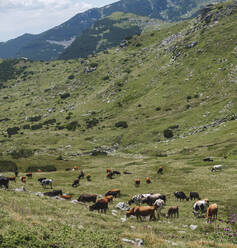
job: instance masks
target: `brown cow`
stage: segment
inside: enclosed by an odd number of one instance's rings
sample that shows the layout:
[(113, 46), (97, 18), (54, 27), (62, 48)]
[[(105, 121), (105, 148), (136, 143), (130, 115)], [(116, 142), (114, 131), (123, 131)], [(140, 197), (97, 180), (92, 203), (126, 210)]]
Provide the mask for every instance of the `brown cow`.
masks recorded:
[(126, 215), (128, 218), (131, 215), (135, 215), (137, 218), (138, 219), (142, 220), (141, 216), (142, 217), (150, 216), (150, 222), (153, 218), (154, 220), (156, 219), (155, 216), (155, 211), (157, 207), (155, 206), (135, 206), (132, 210), (128, 211)]
[(135, 185), (137, 188), (140, 184), (140, 179), (136, 179), (135, 181)]
[(109, 196), (105, 196), (104, 199), (108, 199), (108, 203), (109, 202), (113, 201), (113, 196), (111, 195), (107, 195)]
[(106, 212), (108, 208), (108, 204), (109, 200), (104, 198), (99, 200), (97, 202), (91, 206), (89, 206), (89, 210), (91, 211), (98, 210), (98, 212), (100, 211), (106, 213)]
[(106, 173), (108, 173), (112, 172), (112, 170), (108, 168), (106, 169)]
[(16, 177), (12, 176), (11, 176), (7, 178), (10, 180), (8, 181), (12, 181), (16, 182)]
[(151, 183), (151, 179), (148, 177), (146, 177), (146, 183), (149, 184)]
[(168, 212), (166, 216), (168, 217), (166, 218), (175, 217), (175, 215), (178, 219), (179, 215), (179, 207), (177, 206), (173, 206), (174, 207), (170, 207), (168, 210)]
[(208, 207), (206, 215), (207, 222), (211, 222), (212, 219), (217, 219), (218, 210), (218, 206), (215, 202), (215, 204), (212, 204)]
[(107, 196), (111, 195), (116, 198), (118, 196), (120, 196), (120, 189), (113, 189), (109, 191), (104, 195)]
[(72, 195), (68, 195), (64, 194), (59, 196), (64, 199), (69, 200), (72, 198)]
[(19, 179), (21, 179), (21, 182), (26, 183), (26, 176), (23, 176)]

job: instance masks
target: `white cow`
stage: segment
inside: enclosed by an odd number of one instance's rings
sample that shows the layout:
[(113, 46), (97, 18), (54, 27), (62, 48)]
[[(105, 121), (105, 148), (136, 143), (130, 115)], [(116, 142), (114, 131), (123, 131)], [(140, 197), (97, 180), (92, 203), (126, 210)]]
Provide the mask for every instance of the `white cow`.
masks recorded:
[(160, 217), (160, 215), (161, 211), (165, 204), (164, 200), (160, 199), (157, 199), (153, 205), (156, 206), (156, 210), (158, 218)]
[(222, 165), (214, 165), (211, 169), (212, 172), (215, 171), (219, 170), (220, 172), (222, 169)]

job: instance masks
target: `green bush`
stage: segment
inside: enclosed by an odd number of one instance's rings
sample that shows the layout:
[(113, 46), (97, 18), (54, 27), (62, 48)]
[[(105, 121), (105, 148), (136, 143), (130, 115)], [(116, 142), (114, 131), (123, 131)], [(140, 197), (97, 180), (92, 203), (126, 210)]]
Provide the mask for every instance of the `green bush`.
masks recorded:
[(15, 172), (13, 171), (17, 170), (17, 166), (16, 163), (15, 163), (11, 161), (9, 161), (1, 160), (0, 163), (0, 172), (10, 172), (8, 171)]
[(47, 165), (43, 166), (39, 165), (41, 166), (29, 166), (26, 170), (26, 172), (37, 172), (39, 169), (43, 172), (50, 172), (55, 171), (57, 170), (55, 166), (51, 165)]
[(32, 156), (34, 153), (35, 152), (29, 149), (27, 149), (22, 148), (18, 150), (14, 150), (9, 153), (12, 157), (12, 158), (17, 159), (22, 158), (26, 158)]

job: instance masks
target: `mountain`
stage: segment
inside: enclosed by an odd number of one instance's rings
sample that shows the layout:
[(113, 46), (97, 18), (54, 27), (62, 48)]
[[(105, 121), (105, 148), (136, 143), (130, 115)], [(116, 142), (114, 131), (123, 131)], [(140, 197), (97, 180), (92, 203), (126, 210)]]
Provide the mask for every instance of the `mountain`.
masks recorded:
[[(76, 37), (80, 37), (83, 31), (89, 28), (97, 21), (102, 18), (106, 18), (116, 12), (132, 13), (132, 14), (154, 18), (165, 21), (174, 21), (183, 20), (191, 17), (197, 15), (201, 7), (209, 3), (214, 2), (213, 0), (166, 0), (162, 1), (152, 0), (123, 0), (101, 8), (97, 8), (89, 10), (83, 13), (78, 14), (66, 22), (49, 30), (37, 35), (32, 35), (26, 34), (15, 39), (0, 44), (0, 58), (13, 58), (26, 57), (33, 60), (50, 60), (57, 59), (61, 53), (63, 53), (66, 48), (70, 46)], [(80, 41), (76, 41), (76, 43), (80, 43)], [(76, 56), (80, 57), (80, 54)]]

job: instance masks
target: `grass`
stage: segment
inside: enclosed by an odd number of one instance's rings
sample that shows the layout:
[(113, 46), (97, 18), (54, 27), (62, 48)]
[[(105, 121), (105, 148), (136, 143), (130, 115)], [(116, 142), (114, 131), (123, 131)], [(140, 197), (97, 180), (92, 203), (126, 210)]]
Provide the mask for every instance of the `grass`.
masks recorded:
[[(27, 242), (33, 247), (117, 247), (131, 247), (120, 238), (142, 238), (146, 247), (171, 247), (173, 241), (179, 247), (236, 247), (236, 240), (231, 240), (224, 230), (228, 225), (221, 221), (208, 225), (203, 218), (195, 219), (192, 214), (192, 202), (176, 202), (173, 197), (173, 191), (198, 191), (202, 198), (208, 197), (210, 201), (218, 203), (220, 219), (227, 220), (229, 214), (236, 213), (237, 200), (235, 192), (237, 150), (236, 145), (236, 133), (237, 121), (230, 117), (236, 115), (236, 44), (232, 41), (236, 40), (236, 11), (232, 15), (221, 18), (216, 22), (204, 26), (195, 20), (161, 26), (159, 30), (148, 31), (129, 40), (129, 45), (123, 49), (111, 49), (85, 59), (45, 62), (18, 61), (17, 69), (24, 68), (24, 72), (15, 79), (4, 82), (5, 87), (0, 90), (0, 149), (1, 161), (12, 161), (16, 163), (22, 176), (29, 166), (41, 166), (52, 165), (57, 168), (57, 172), (34, 174), (33, 180), (28, 180), (26, 186), (28, 193), (19, 193), (1, 190), (0, 198), (1, 230), (4, 247), (24, 247)], [(118, 211), (117, 216), (113, 216), (111, 211), (118, 201), (128, 201), (133, 195), (148, 192), (168, 194), (167, 206), (180, 205), (180, 218), (171, 220), (162, 217), (160, 221), (141, 223), (132, 218), (122, 223), (123, 212)], [(36, 180), (44, 176), (54, 179), (54, 189), (62, 189), (64, 193), (73, 193), (73, 199), (77, 199), (80, 193), (95, 193), (103, 195), (111, 188), (121, 188), (122, 196), (111, 204), (109, 212), (105, 215), (87, 211), (88, 207), (70, 202), (38, 197), (28, 192), (44, 191)], [(64, 170), (77, 164), (93, 177), (91, 183), (83, 180), (78, 188), (70, 187), (78, 173)], [(105, 168), (132, 171), (133, 175), (123, 175), (113, 180), (105, 179)], [(107, 150), (115, 149), (107, 156), (88, 156), (89, 152), (98, 147)], [(39, 124), (56, 118), (56, 123), (45, 125), (38, 130), (24, 129), (22, 126)], [(163, 130), (176, 125), (173, 138), (167, 140), (163, 135)], [(223, 164), (223, 172), (211, 173), (210, 169), (213, 164)], [(97, 70), (88, 74), (84, 74), (85, 67), (98, 63)], [(10, 154), (14, 151), (28, 152), (26, 157), (13, 158)], [(69, 131), (65, 126), (76, 120), (79, 124), (75, 131)], [(20, 127), (18, 133), (10, 136), (6, 133), (8, 127)], [(116, 128), (115, 123), (126, 120), (129, 128)], [(155, 173), (160, 166), (164, 167), (165, 175), (159, 176)], [(139, 188), (134, 188), (134, 181), (138, 177), (143, 182)], [(213, 163), (202, 162), (207, 155), (215, 158)], [(31, 123), (28, 118), (41, 115), (41, 119)], [(19, 181), (15, 184), (11, 182), (10, 189), (23, 186)], [(144, 179), (148, 176), (152, 178), (152, 184), (146, 185)], [(199, 42), (195, 47), (187, 49), (187, 45), (195, 41)], [(70, 93), (70, 97), (61, 100), (62, 93)], [(190, 228), (191, 223), (199, 227), (193, 232)], [(227, 117), (226, 122), (216, 123)], [(56, 160), (60, 155), (63, 160)], [(164, 44), (165, 39), (169, 44)]]

